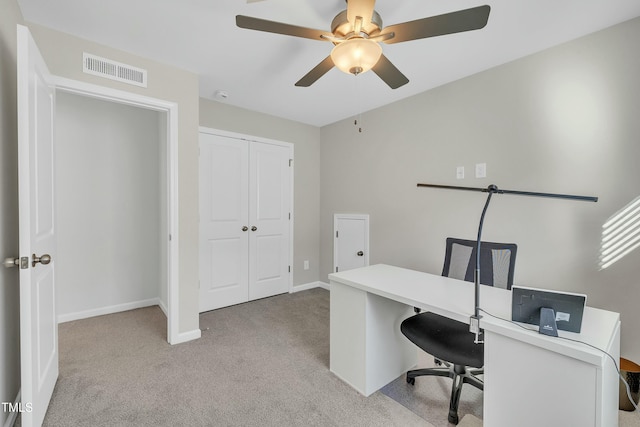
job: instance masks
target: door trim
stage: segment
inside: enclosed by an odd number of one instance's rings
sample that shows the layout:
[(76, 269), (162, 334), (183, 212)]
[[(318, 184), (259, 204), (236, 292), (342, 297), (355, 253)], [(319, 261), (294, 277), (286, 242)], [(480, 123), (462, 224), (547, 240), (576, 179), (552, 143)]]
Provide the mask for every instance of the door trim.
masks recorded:
[(369, 214), (334, 214), (333, 241), (333, 266), (332, 273), (336, 271), (336, 267), (338, 263), (338, 239), (335, 237), (338, 230), (338, 220), (340, 219), (363, 220), (365, 228), (364, 243), (365, 246), (364, 251), (364, 263), (367, 267), (370, 263), (369, 251), (370, 253), (369, 235), (370, 231)]
[(199, 126), (199, 133), (209, 134), (224, 137), (249, 141), (269, 144), (281, 146), (289, 148), (290, 152), (290, 162), (292, 162), (290, 169), (290, 208), (291, 218), (289, 222), (289, 262), (290, 270), (288, 279), (289, 281), (289, 293), (293, 293), (293, 276), (294, 266), (293, 262), (294, 256), (294, 223), (295, 217), (294, 210), (294, 166), (295, 162), (294, 151), (294, 144), (292, 143), (244, 134), (207, 127)]
[(166, 239), (168, 239), (167, 288), (167, 341), (171, 344), (176, 344), (198, 338), (179, 333), (179, 259), (178, 182), (178, 103), (158, 99), (66, 78), (53, 76), (53, 82), (55, 89), (70, 93), (127, 105), (167, 113), (167, 229)]

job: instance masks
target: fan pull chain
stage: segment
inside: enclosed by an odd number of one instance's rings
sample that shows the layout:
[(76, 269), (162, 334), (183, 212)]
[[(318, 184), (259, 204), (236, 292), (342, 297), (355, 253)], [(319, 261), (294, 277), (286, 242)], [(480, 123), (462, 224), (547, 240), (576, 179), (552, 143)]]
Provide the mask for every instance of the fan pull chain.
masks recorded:
[[(356, 79), (356, 97), (358, 104), (358, 113), (355, 119), (354, 120), (354, 125), (358, 127), (358, 132), (362, 134), (362, 108), (361, 91), (359, 82), (358, 78), (358, 74), (354, 74), (354, 78)], [(359, 124), (360, 121), (360, 126)]]

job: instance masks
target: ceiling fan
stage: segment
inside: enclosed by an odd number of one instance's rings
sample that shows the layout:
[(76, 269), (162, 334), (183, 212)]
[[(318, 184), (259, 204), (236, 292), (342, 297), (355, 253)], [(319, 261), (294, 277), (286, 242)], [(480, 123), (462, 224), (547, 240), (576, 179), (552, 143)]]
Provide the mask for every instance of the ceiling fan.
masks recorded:
[(294, 84), (307, 88), (335, 66), (347, 73), (357, 75), (372, 69), (393, 90), (409, 82), (408, 78), (397, 69), (382, 52), (380, 42), (390, 44), (474, 30), (483, 28), (487, 23), (491, 6), (485, 5), (384, 27), (380, 15), (374, 10), (375, 0), (347, 0), (347, 9), (336, 15), (331, 24), (331, 32), (303, 27), (241, 15), (236, 15), (236, 25), (241, 28), (330, 42), (334, 45), (332, 53)]

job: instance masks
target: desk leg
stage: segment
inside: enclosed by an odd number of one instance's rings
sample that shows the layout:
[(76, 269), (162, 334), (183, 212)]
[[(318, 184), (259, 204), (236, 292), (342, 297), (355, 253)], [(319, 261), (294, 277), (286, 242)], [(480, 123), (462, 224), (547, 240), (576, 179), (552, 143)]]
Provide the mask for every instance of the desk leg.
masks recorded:
[(521, 427), (560, 426), (617, 426), (617, 414), (613, 424), (603, 424), (598, 421), (598, 411), (595, 406), (598, 401), (597, 387), (600, 371), (596, 366), (499, 334), (485, 330), (484, 403), (484, 425), (500, 427), (517, 425)]
[(368, 293), (336, 282), (330, 283), (330, 370), (365, 396), (368, 396), (415, 366), (417, 362), (417, 348), (404, 337), (400, 331), (400, 322), (413, 314), (412, 308), (404, 304)]

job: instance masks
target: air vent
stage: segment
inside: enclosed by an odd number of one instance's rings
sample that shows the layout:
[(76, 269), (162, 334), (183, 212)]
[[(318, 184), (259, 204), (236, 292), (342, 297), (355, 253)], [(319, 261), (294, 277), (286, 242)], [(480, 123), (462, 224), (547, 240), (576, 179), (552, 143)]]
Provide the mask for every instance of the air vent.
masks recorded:
[(86, 73), (138, 86), (143, 87), (147, 87), (147, 71), (142, 69), (87, 53), (83, 53), (83, 71)]

